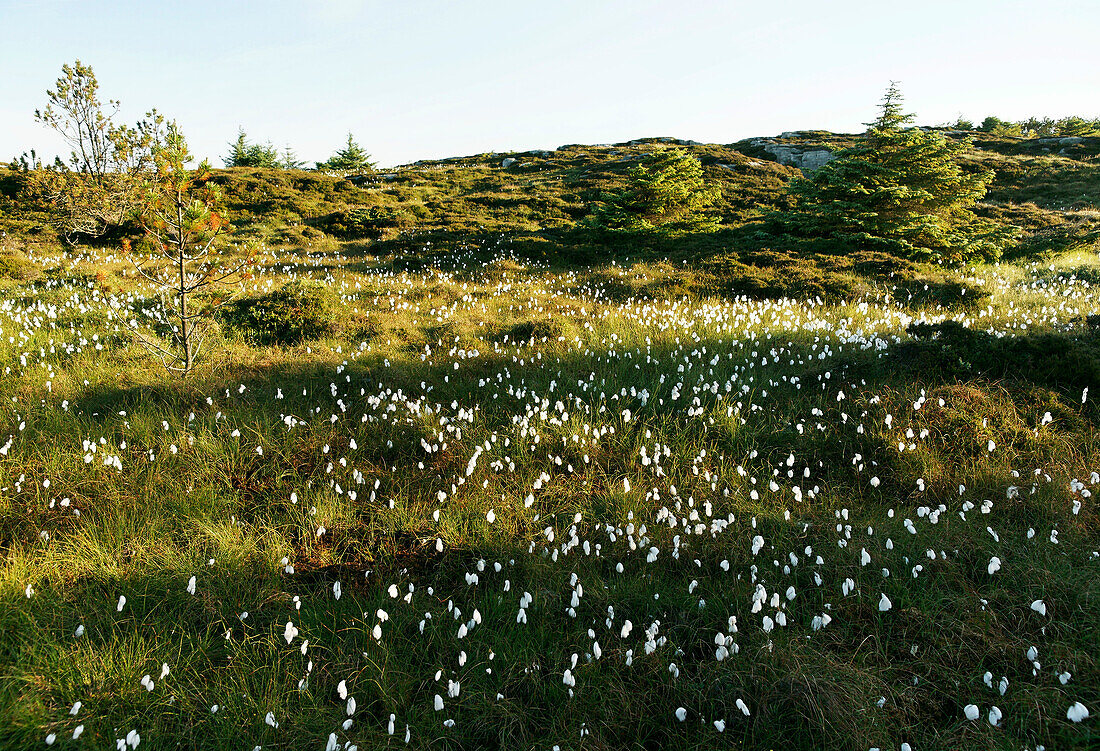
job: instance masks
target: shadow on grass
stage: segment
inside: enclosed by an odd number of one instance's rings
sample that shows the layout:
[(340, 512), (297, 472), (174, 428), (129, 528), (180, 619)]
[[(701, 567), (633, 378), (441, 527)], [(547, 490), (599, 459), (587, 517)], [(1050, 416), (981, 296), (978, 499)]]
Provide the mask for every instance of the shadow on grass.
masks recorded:
[[(505, 369), (519, 367), (506, 352), (461, 363), (365, 356), (348, 363), (281, 363), (201, 371), (185, 382), (98, 382), (72, 401), (72, 424), (54, 424), (65, 440), (120, 433), (123, 423), (150, 422), (134, 449), (163, 451), (192, 421), (225, 434), (233, 427), (255, 430), (212, 466), (169, 464), (154, 494), (141, 500), (154, 517), (171, 516), (163, 496), (180, 494), (190, 478), (217, 487), (193, 508), (234, 523), (230, 530), (269, 525), (297, 550), (299, 573), (285, 576), (262, 560), (207, 570), (197, 554), (176, 563), (137, 558), (124, 571), (44, 583), (34, 600), (9, 586), (0, 605), (6, 641), (0, 662), (17, 666), (40, 708), (13, 713), (5, 731), (15, 744), (38, 740), (75, 699), (93, 697), (106, 720), (121, 728), (148, 717), (191, 749), (258, 739), (264, 713), (275, 709), (287, 738), (322, 738), (346, 716), (332, 684), (352, 676), (364, 727), (383, 728), (391, 711), (420, 728), (439, 728), (429, 697), (442, 689), (424, 677), (454, 663), (457, 620), (443, 602), (480, 613), (493, 628), (474, 629), (461, 644), (471, 662), (454, 670), (466, 697), (448, 704), (464, 722), (455, 744), (494, 748), (576, 733), (575, 717), (588, 718), (596, 746), (646, 748), (713, 744), (714, 736), (688, 736), (671, 714), (682, 703), (695, 718), (728, 720), (727, 738), (750, 747), (863, 747), (903, 734), (958, 743), (968, 731), (951, 725), (961, 712), (952, 684), (962, 671), (999, 666), (1042, 635), (1016, 594), (997, 590), (988, 609), (1005, 613), (1003, 623), (984, 611), (960, 617), (992, 552), (986, 535), (945, 537), (944, 548), (964, 550), (959, 560), (934, 564), (942, 589), (920, 581), (888, 621), (870, 597), (837, 603), (835, 629), (813, 639), (762, 636), (746, 627), (738, 670), (714, 661), (713, 633), (729, 612), (748, 622), (749, 546), (706, 549), (663, 564), (664, 583), (652, 575), (615, 578), (612, 556), (576, 558), (588, 589), (593, 617), (611, 605), (640, 625), (662, 618), (683, 676), (671, 680), (665, 655), (625, 668), (625, 644), (605, 636), (606, 661), (580, 665), (581, 689), (569, 699), (560, 674), (572, 654), (592, 650), (586, 618), (532, 630), (517, 625), (515, 599), (500, 596), (503, 577), (532, 589), (543, 612), (561, 614), (568, 606), (567, 567), (551, 570), (545, 559), (525, 554), (534, 529), (519, 528), (511, 541), (490, 538), (435, 554), (432, 531), (418, 519), (384, 528), (366, 497), (324, 534), (285, 501), (291, 490), (326, 482), (330, 461), (347, 453), (353, 433), (362, 446), (354, 461), (370, 481), (382, 479), (381, 498), (401, 493), (429, 502), (440, 483), (461, 475), (469, 455), (450, 448), (426, 456), (420, 441), (437, 442), (438, 424), (418, 419), (358, 422), (365, 396), (404, 397), (451, 415), (451, 401), (482, 408), (469, 442), (508, 432), (530, 398), (485, 385)], [(904, 505), (919, 469), (891, 447), (893, 434), (875, 428), (858, 435), (840, 416), (865, 414), (868, 427), (894, 409), (899, 428), (928, 426), (942, 440), (936, 459), (1003, 494), (1006, 466), (1038, 466), (1049, 446), (1032, 432), (1042, 409), (1054, 413), (1054, 426), (1084, 446), (1092, 442), (1098, 413), (1072, 397), (1082, 383), (1095, 383), (1096, 332), (996, 339), (943, 326), (914, 330), (915, 339), (879, 358), (875, 351), (818, 362), (804, 343), (791, 348), (803, 366), (754, 369), (755, 389), (742, 397), (748, 425), (726, 415), (734, 399), (705, 399), (703, 415), (689, 415), (659, 378), (696, 348), (733, 347), (714, 339), (650, 351), (656, 365), (623, 359), (601, 363), (606, 395), (584, 392), (568, 409), (612, 412), (616, 443), (584, 465), (577, 450), (556, 443), (572, 426), (540, 428), (573, 472), (578, 497), (540, 499), (541, 525), (570, 518), (581, 498), (621, 512), (626, 501), (610, 492), (649, 440), (661, 440), (674, 450), (667, 480), (692, 493), (689, 459), (704, 447), (766, 478), (792, 454), (857, 513)], [(1091, 606), (1088, 572), (1062, 560), (1044, 562), (1021, 548), (1015, 564), (1046, 568), (1051, 579), (1042, 596), (1066, 612)], [(825, 522), (806, 528), (764, 508), (743, 501), (764, 535), (797, 550), (836, 548)], [(523, 389), (550, 398), (549, 382), (588, 377), (593, 356), (568, 350), (523, 371)], [(173, 708), (136, 683), (144, 672), (155, 673), (166, 651), (173, 651)], [(437, 613), (420, 638), (421, 608), (404, 608), (382, 586), (417, 582), (419, 601)], [(1078, 674), (1091, 675), (1084, 646), (1096, 627), (1077, 626), (1064, 650)], [(986, 419), (1003, 452), (1017, 452), (1004, 466), (987, 463), (976, 426)], [(1045, 521), (1041, 492), (1001, 519), (1023, 527)], [(487, 567), (482, 589), (463, 580), (480, 559), (519, 563), (498, 575)], [(290, 618), (315, 643), (308, 657), (280, 640)], [(801, 596), (820, 610), (831, 594), (813, 587), (806, 567), (795, 571)], [(79, 622), (88, 626), (87, 651), (98, 663), (73, 671), (81, 656), (68, 637)], [(898, 580), (927, 541), (899, 542)], [(856, 452), (885, 482), (873, 491), (849, 459)], [(704, 581), (718, 619), (682, 583), (694, 576)], [(381, 642), (368, 637), (378, 609), (393, 613)], [(209, 712), (214, 702), (252, 723), (234, 725)], [(929, 405), (902, 414), (920, 388), (928, 389)], [(919, 502), (958, 497), (946, 482)], [(912, 643), (936, 655), (937, 664), (906, 654)], [(836, 392), (855, 381), (863, 392), (837, 403)], [(281, 415), (294, 415), (305, 422), (289, 438)], [(182, 592), (191, 570), (202, 579), (196, 596)], [(628, 387), (650, 390), (649, 401), (620, 395)], [(91, 525), (116, 511), (106, 507), (83, 517)], [(113, 602), (128, 591), (132, 600), (119, 616)], [(868, 708), (878, 695), (893, 699), (881, 712)], [(727, 556), (745, 580), (718, 568)], [(832, 509), (822, 504), (814, 521), (831, 521)], [(182, 549), (201, 544), (195, 535), (176, 540)], [(851, 572), (827, 569), (831, 586)], [(335, 580), (347, 587), (338, 603), (331, 594)], [(616, 422), (623, 407), (636, 414), (630, 423)], [(747, 375), (718, 367), (715, 379)], [(736, 700), (747, 701), (753, 715), (744, 720)], [(1024, 363), (1019, 369), (1001, 367), (1005, 357)], [(302, 677), (312, 681), (309, 692), (295, 688)], [(165, 517), (161, 528), (186, 525)], [(754, 399), (767, 409), (747, 412)]]

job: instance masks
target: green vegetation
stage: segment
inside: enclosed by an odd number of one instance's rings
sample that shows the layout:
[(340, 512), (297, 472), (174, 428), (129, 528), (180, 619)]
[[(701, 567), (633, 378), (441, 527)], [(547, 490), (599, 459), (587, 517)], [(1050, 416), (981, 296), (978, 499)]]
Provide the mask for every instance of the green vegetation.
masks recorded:
[(995, 116), (987, 116), (977, 129), (972, 122), (960, 119), (953, 127), (964, 130), (978, 130), (998, 136), (1012, 138), (1068, 138), (1100, 136), (1100, 119), (1092, 119), (1074, 116), (1057, 119), (1032, 117), (1026, 120), (1011, 122), (1007, 122)]
[(296, 345), (305, 340), (321, 337), (332, 332), (335, 319), (336, 307), (334, 297), (326, 286), (317, 281), (297, 279), (286, 284), (279, 289), (256, 297), (237, 300), (226, 306), (222, 316), (228, 323), (245, 335), (248, 340), (260, 345)]
[(854, 249), (885, 251), (902, 257), (954, 262), (996, 258), (1016, 239), (1014, 229), (975, 215), (970, 209), (984, 195), (995, 174), (990, 170), (966, 172), (959, 162), (968, 145), (934, 132), (902, 127), (914, 118), (902, 112), (901, 93), (892, 85), (884, 97), (880, 114), (858, 145), (844, 150), (810, 176), (792, 181), (790, 188), (794, 206), (771, 217), (782, 230), (799, 237), (821, 238), (841, 250)]
[[(1100, 706), (1099, 536), (1097, 493), (1100, 347), (1086, 316), (1100, 312), (1097, 255), (975, 267), (962, 282), (985, 295), (974, 307), (906, 299), (922, 266), (881, 254), (852, 254), (849, 268), (817, 266), (863, 282), (847, 303), (730, 301), (699, 287), (700, 271), (664, 261), (584, 269), (542, 268), (507, 256), (475, 263), (460, 251), (427, 256), (437, 268), (401, 273), (376, 255), (268, 249), (260, 252), (246, 298), (228, 306), (216, 357), (203, 358), (187, 380), (166, 379), (111, 311), (144, 305), (146, 290), (110, 249), (36, 260), (64, 267), (13, 288), (0, 312), (0, 416), (0, 735), (11, 747), (33, 747), (54, 733), (56, 745), (108, 747), (135, 730), (146, 744), (191, 748), (323, 746), (329, 734), (363, 748), (431, 745), (707, 748), (898, 748), (1091, 747), (1095, 722), (1067, 719), (1072, 705)], [(329, 303), (330, 324), (281, 335)], [(253, 332), (231, 319), (239, 310), (256, 322)]]
[(391, 206), (375, 206), (357, 207), (342, 211), (334, 212), (326, 217), (323, 227), (328, 233), (337, 238), (346, 240), (367, 239), (377, 239), (384, 234), (387, 229), (399, 227), (406, 215), (400, 208)]
[(20, 281), (31, 279), (41, 274), (41, 268), (30, 260), (24, 252), (0, 250), (0, 279)]
[(720, 188), (706, 184), (700, 160), (682, 150), (659, 149), (642, 157), (637, 165), (629, 171), (629, 186), (621, 192), (604, 194), (601, 201), (594, 203), (588, 222), (590, 226), (605, 232), (633, 235), (653, 233), (675, 236), (688, 233), (713, 231), (718, 228), (719, 216), (709, 211), (720, 198)]
[(269, 169), (301, 169), (304, 164), (290, 147), (286, 146), (281, 154), (270, 142), (265, 144), (253, 143), (249, 141), (243, 128), (239, 128), (237, 139), (229, 145), (231, 151), (222, 159), (227, 168), (240, 167), (247, 167)]
[[(972, 228), (979, 219), (1021, 227), (1021, 242), (1000, 260), (930, 263), (909, 230), (860, 246), (792, 239), (766, 224), (768, 214), (796, 209), (800, 174), (754, 140), (725, 145), (655, 140), (418, 162), (386, 173), (249, 168), (186, 170), (186, 146), (171, 125), (157, 143), (143, 210), (94, 242), (66, 243), (52, 223), (58, 208), (35, 192), (35, 158), (0, 171), (0, 747), (113, 748), (236, 748), (889, 749), (1095, 748), (1100, 708), (1100, 276), (1100, 141), (1053, 144), (980, 132), (971, 140), (899, 127), (853, 136), (806, 131), (772, 141), (781, 146), (865, 154), (877, 137), (898, 150), (874, 170), (841, 163), (837, 175), (902, 170), (916, 145), (942, 157), (944, 226)], [(188, 379), (166, 378), (148, 343), (175, 354), (184, 319), (205, 320), (205, 356), (191, 354)], [(177, 280), (196, 305), (185, 308), (164, 274), (185, 255)]]
[[(217, 212), (221, 198), (218, 190), (209, 184), (210, 168), (206, 160), (193, 169), (189, 165), (193, 160), (185, 139), (172, 122), (161, 144), (153, 149), (155, 170), (146, 183), (142, 204), (136, 212), (137, 221), (146, 233), (141, 249), (149, 251), (146, 256), (134, 258), (134, 269), (147, 281), (155, 286), (165, 300), (157, 316), (161, 321), (170, 322), (172, 346), (163, 346), (149, 337), (142, 337), (141, 342), (157, 355), (166, 369), (185, 375), (191, 372), (211, 327), (212, 312), (225, 302), (223, 289), (236, 279), (245, 262), (225, 263), (215, 243), (231, 227)], [(122, 244), (126, 254), (133, 257), (128, 239)]]
[(353, 135), (349, 133), (344, 147), (338, 150), (326, 161), (316, 163), (317, 169), (341, 172), (361, 172), (370, 171), (375, 165), (370, 160), (369, 155), (359, 144), (354, 141)]
[(250, 143), (243, 128), (239, 128), (237, 140), (229, 144), (231, 151), (222, 159), (227, 168), (238, 167), (252, 167), (273, 169), (282, 167), (278, 151), (270, 142), (266, 144)]
[(73, 66), (65, 65), (54, 89), (47, 92), (49, 103), (45, 109), (34, 113), (36, 120), (58, 132), (72, 149), (69, 164), (56, 159), (54, 165), (41, 169), (33, 156), (23, 167), (36, 167), (26, 172), (25, 190), (29, 196), (50, 206), (50, 220), (64, 238), (71, 242), (102, 237), (120, 228), (130, 217), (137, 202), (141, 181), (151, 165), (153, 150), (163, 136), (164, 120), (154, 109), (133, 127), (117, 124), (114, 120), (120, 105), (116, 100), (100, 101), (94, 70), (77, 60)]

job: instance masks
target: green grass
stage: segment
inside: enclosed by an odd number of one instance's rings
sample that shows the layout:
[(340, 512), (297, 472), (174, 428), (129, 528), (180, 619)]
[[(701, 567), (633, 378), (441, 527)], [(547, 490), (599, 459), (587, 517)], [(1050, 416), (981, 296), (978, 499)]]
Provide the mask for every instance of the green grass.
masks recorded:
[[(1100, 491), (1100, 356), (1096, 252), (1087, 246), (1047, 258), (956, 269), (914, 265), (885, 256), (805, 254), (753, 244), (750, 199), (782, 185), (786, 169), (721, 146), (692, 146), (709, 169), (728, 175), (726, 227), (714, 235), (643, 247), (604, 248), (573, 232), (589, 191), (622, 177), (638, 145), (524, 155), (507, 171), (495, 155), (418, 166), (365, 185), (309, 173), (223, 172), (242, 241), (263, 242), (243, 300), (268, 299), (287, 282), (310, 277), (331, 290), (334, 319), (301, 340), (265, 344), (226, 322), (189, 378), (168, 377), (116, 314), (157, 305), (112, 245), (65, 249), (12, 230), (7, 243), (37, 269), (0, 284), (0, 542), (0, 748), (62, 747), (111, 748), (136, 729), (145, 748), (324, 748), (330, 736), (361, 749), (400, 747), (422, 748), (713, 748), (944, 749), (1091, 748), (1100, 741), (1100, 519), (1093, 494)], [(331, 214), (373, 205), (401, 207), (375, 236), (337, 239), (322, 224)], [(26, 206), (3, 214), (9, 228), (38, 222)], [(1093, 713), (1080, 724), (1065, 715), (1077, 700)], [(999, 728), (985, 719), (994, 704), (1004, 713)]]

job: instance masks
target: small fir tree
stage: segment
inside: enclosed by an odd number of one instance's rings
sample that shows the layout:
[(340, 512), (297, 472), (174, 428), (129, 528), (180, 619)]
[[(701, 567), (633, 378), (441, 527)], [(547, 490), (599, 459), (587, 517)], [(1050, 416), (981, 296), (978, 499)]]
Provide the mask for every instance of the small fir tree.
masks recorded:
[(1059, 135), (1065, 137), (1083, 137), (1094, 136), (1100, 133), (1100, 128), (1097, 121), (1092, 121), (1076, 116), (1070, 116), (1058, 122)]
[(586, 222), (591, 227), (612, 233), (676, 235), (685, 233), (714, 231), (720, 219), (711, 209), (721, 196), (719, 187), (706, 184), (700, 162), (688, 152), (678, 149), (661, 149), (645, 155), (629, 174), (629, 187), (617, 193), (605, 193), (592, 207)]
[(222, 159), (226, 167), (253, 167), (277, 169), (282, 167), (282, 161), (278, 152), (270, 143), (264, 144), (252, 143), (248, 141), (245, 131), (241, 128), (235, 141), (229, 144), (230, 152)]
[(233, 142), (229, 144), (230, 148), (230, 152), (222, 159), (227, 168), (244, 166), (248, 158), (248, 143), (246, 133), (243, 128), (239, 128), (237, 139)]
[(1017, 230), (977, 217), (969, 208), (983, 196), (994, 175), (992, 170), (966, 171), (959, 162), (971, 142), (951, 140), (939, 133), (906, 127), (914, 117), (903, 112), (901, 92), (892, 83), (880, 106), (880, 116), (873, 121), (859, 144), (839, 152), (838, 157), (807, 177), (793, 179), (788, 188), (793, 207), (771, 215), (771, 220), (791, 236), (823, 239), (844, 250), (878, 250), (909, 258), (957, 262), (983, 258), (996, 258), (1014, 241)]
[[(205, 339), (212, 328), (212, 313), (235, 297), (229, 287), (244, 280), (243, 271), (251, 259), (229, 263), (220, 255), (217, 241), (234, 228), (218, 213), (222, 198), (216, 186), (210, 183), (211, 169), (205, 160), (193, 170), (187, 166), (193, 160), (185, 139), (174, 123), (169, 123), (163, 144), (153, 149), (155, 168), (148, 180), (137, 215), (152, 253), (142, 257), (132, 254), (128, 242), (124, 240), (124, 251), (131, 256), (137, 271), (161, 290), (163, 302), (162, 314), (171, 325), (172, 344), (165, 345), (141, 336), (142, 343), (160, 357), (166, 369), (185, 376), (192, 371)], [(138, 330), (134, 321), (131, 328)]]
[(336, 151), (334, 155), (324, 162), (317, 162), (317, 169), (345, 172), (359, 172), (368, 171), (374, 168), (375, 163), (370, 160), (370, 155), (358, 144), (354, 140), (353, 135), (349, 132), (345, 147)]
[(306, 163), (298, 158), (296, 152), (287, 144), (282, 153), (278, 166), (282, 169), (302, 169)]

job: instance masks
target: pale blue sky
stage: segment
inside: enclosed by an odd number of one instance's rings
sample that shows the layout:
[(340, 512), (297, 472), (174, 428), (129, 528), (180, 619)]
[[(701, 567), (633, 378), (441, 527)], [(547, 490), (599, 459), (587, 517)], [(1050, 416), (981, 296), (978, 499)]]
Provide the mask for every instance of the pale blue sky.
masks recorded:
[(721, 143), (794, 129), (862, 130), (890, 79), (898, 80), (919, 123), (942, 123), (957, 117), (1100, 116), (1100, 0), (928, 0), (902, 3), (891, 0), (796, 0), (700, 2), (663, 0), (526, 2), (521, 0), (467, 2), (422, 0), (172, 1), (0, 0), (0, 159), (6, 160), (31, 147), (52, 155), (61, 144), (32, 118), (65, 63), (78, 58), (95, 68), (103, 95), (121, 100), (126, 121), (153, 106), (178, 121), (196, 153), (219, 160), (240, 124), (254, 140), (289, 143), (304, 160), (324, 159), (351, 132), (384, 166), (433, 157), (616, 141), (659, 134)]

